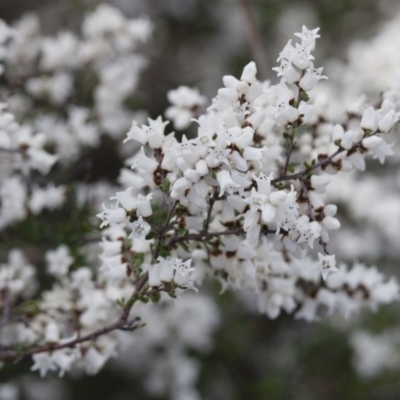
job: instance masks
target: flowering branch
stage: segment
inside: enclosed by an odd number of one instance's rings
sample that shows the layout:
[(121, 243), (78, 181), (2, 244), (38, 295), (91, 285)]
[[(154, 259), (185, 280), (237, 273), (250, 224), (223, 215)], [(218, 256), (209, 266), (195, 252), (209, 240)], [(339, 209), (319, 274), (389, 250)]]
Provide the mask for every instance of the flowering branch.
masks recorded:
[(138, 320), (137, 318), (129, 322), (128, 320), (130, 312), (136, 300), (140, 297), (141, 291), (145, 285), (148, 279), (147, 273), (141, 277), (141, 279), (136, 284), (134, 292), (127, 302), (127, 304), (124, 308), (122, 313), (118, 320), (112, 323), (94, 331), (91, 333), (60, 343), (51, 343), (25, 350), (6, 352), (3, 354), (0, 353), (0, 361), (3, 361), (15, 359), (19, 361), (28, 356), (33, 356), (31, 355), (47, 352), (55, 352), (53, 351), (69, 348), (73, 348), (82, 343), (95, 340), (99, 337), (116, 330), (128, 330), (132, 331), (139, 328), (142, 325), (134, 325)]
[[(284, 310), (298, 318), (317, 320), (319, 305), (326, 306), (346, 316), (362, 307), (375, 308), (398, 299), (398, 282), (387, 279), (375, 269), (356, 263), (352, 270), (341, 264), (337, 268), (335, 255), (328, 253), (329, 232), (340, 228), (336, 204), (326, 204), (323, 196), (330, 181), (328, 174), (365, 169), (365, 158), (370, 155), (382, 161), (393, 152), (383, 136), (392, 131), (399, 118), (392, 100), (385, 99), (378, 109), (366, 107), (358, 117), (353, 114), (347, 126), (329, 123), (328, 116), (319, 116), (318, 99), (310, 93), (322, 78), (322, 68), (315, 68), (313, 53), (319, 30), (303, 28), (297, 44), (290, 40), (279, 55), (279, 66), (274, 69), (281, 79), (275, 86), (258, 80), (254, 61), (244, 67), (241, 77), (225, 76), (212, 105), (198, 119), (198, 136), (178, 140), (173, 133), (165, 134), (166, 121), (160, 117), (140, 126), (134, 121), (123, 143), (134, 140), (140, 147), (126, 162), (119, 179), (123, 189), (102, 204), (99, 267), (88, 257), (87, 267), (73, 258), (68, 245), (45, 252), (46, 270), (55, 283), (31, 303), (22, 301), (33, 295), (27, 290), (36, 272), (19, 250), (11, 252), (8, 260), (0, 269), (0, 290), (7, 295), (0, 299), (3, 315), (0, 325), (15, 340), (0, 345), (0, 360), (17, 360), (32, 355), (33, 369), (44, 375), (52, 369), (63, 374), (75, 365), (83, 365), (89, 372), (97, 372), (113, 354), (118, 343), (117, 330), (135, 330), (140, 327), (139, 318), (128, 319), (135, 305), (136, 316), (153, 312), (146, 304), (162, 302), (166, 306), (157, 318), (167, 318), (168, 304), (185, 291), (201, 285), (205, 276), (216, 277), (224, 288), (250, 290), (256, 294), (260, 311), (274, 319)], [(137, 82), (129, 73), (137, 61), (128, 55), (149, 32), (145, 21), (126, 21), (123, 16), (104, 5), (87, 23), (82, 43), (75, 37), (63, 37), (42, 46), (44, 55), (38, 57), (39, 66), (51, 74), (32, 80), (29, 77), (26, 84), (32, 97), (44, 97), (62, 105), (71, 93), (67, 89), (62, 93), (48, 90), (68, 84), (77, 59), (70, 54), (81, 53), (90, 59), (78, 60), (82, 64), (105, 65), (116, 54), (126, 51), (126, 65), (117, 61), (102, 83), (104, 69), (96, 71), (101, 84), (94, 97), (96, 111), (76, 109), (63, 115), (68, 119), (60, 127), (49, 119), (34, 122), (65, 139), (64, 142), (96, 144), (98, 129), (110, 130), (124, 113), (125, 85), (118, 85), (126, 68), (128, 76), (121, 81)], [(0, 229), (17, 221), (23, 221), (29, 213), (62, 203), (64, 194), (60, 188), (50, 187), (39, 191), (25, 184), (19, 175), (27, 175), (32, 168), (45, 175), (59, 158), (65, 164), (79, 155), (79, 147), (74, 147), (71, 155), (63, 142), (46, 141), (49, 135), (34, 133), (16, 123), (13, 115), (0, 104), (1, 142), (10, 145), (15, 170), (0, 183)], [(205, 105), (205, 99), (196, 91), (184, 87), (171, 91), (168, 97), (174, 105), (166, 113), (182, 130)], [(252, 29), (256, 29), (248, 0), (241, 1)], [(290, 161), (297, 148), (304, 165), (299, 171)], [(308, 255), (316, 242), (323, 246), (315, 261)], [(87, 51), (94, 43), (106, 43), (98, 48), (106, 54), (95, 55)], [(48, 48), (67, 48), (61, 62)], [(260, 39), (252, 32), (253, 50), (259, 54)], [(108, 100), (110, 94), (113, 98), (115, 109), (110, 114)], [(89, 193), (94, 188), (87, 181), (82, 188)], [(115, 87), (122, 87), (121, 93), (108, 83), (118, 77)], [(302, 140), (308, 136), (307, 149), (301, 147)], [(318, 132), (322, 146), (311, 133)], [(113, 26), (106, 26), (111, 12)], [(57, 149), (53, 156), (45, 148)], [(158, 215), (166, 215), (161, 224)], [(116, 303), (122, 309), (116, 314)]]

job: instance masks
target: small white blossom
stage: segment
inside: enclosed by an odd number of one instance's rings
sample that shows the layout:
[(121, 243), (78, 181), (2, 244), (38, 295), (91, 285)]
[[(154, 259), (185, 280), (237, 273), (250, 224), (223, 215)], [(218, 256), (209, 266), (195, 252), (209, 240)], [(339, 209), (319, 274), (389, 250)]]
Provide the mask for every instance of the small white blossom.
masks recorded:
[(318, 253), (319, 262), (317, 267), (321, 272), (323, 278), (325, 281), (330, 272), (337, 272), (338, 270), (336, 266), (335, 255), (324, 255), (320, 253)]
[(131, 230), (131, 232), (128, 238), (135, 239), (145, 240), (146, 235), (150, 232), (151, 228), (151, 227), (147, 222), (143, 220), (142, 216), (140, 216), (135, 222), (127, 224)]

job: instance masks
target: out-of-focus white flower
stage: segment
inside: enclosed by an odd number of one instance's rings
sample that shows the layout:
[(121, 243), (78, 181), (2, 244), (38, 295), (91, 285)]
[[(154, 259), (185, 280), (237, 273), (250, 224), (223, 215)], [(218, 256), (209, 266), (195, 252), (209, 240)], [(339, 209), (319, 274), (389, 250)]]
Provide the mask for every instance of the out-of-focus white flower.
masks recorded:
[(191, 120), (202, 110), (206, 103), (207, 99), (199, 93), (197, 89), (193, 89), (186, 86), (179, 86), (177, 89), (169, 91), (167, 95), (169, 102), (172, 104), (165, 112), (166, 117), (173, 120), (175, 128), (179, 130), (187, 128), (190, 124)]
[(317, 267), (321, 272), (322, 276), (324, 280), (326, 280), (330, 272), (337, 272), (338, 270), (336, 266), (336, 264), (335, 255), (324, 255), (320, 253), (318, 254), (319, 262)]

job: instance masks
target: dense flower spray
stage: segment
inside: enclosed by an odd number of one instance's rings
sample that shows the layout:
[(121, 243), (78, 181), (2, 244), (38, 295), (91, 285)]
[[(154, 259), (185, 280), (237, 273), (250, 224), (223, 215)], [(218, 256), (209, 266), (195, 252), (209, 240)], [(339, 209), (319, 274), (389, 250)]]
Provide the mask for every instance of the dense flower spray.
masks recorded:
[[(41, 292), (28, 321), (21, 310), (21, 318), (7, 319), (14, 302), (33, 297), (35, 269), (16, 248), (0, 269), (1, 306), (6, 317), (2, 320), (0, 361), (32, 356), (34, 369), (44, 377), (49, 371), (57, 371), (61, 376), (76, 366), (96, 374), (117, 351), (118, 345), (150, 329), (152, 334), (142, 341), (149, 347), (161, 345), (163, 338), (151, 331), (151, 328), (142, 328), (142, 322), (155, 320), (164, 325), (165, 336), (177, 329), (186, 347), (205, 348), (218, 321), (216, 307), (204, 295), (195, 293), (207, 277), (219, 280), (223, 289), (250, 291), (256, 295), (260, 312), (276, 319), (282, 312), (293, 313), (296, 319), (318, 320), (320, 305), (347, 318), (363, 307), (374, 309), (398, 299), (398, 285), (394, 279), (387, 279), (375, 268), (357, 262), (351, 268), (340, 262), (340, 255), (329, 254), (330, 231), (340, 230), (336, 204), (325, 204), (324, 194), (329, 187), (331, 175), (365, 170), (367, 157), (378, 158), (381, 162), (394, 153), (385, 139), (399, 119), (398, 107), (387, 97), (376, 107), (367, 104), (340, 124), (328, 120), (312, 90), (324, 79), (323, 69), (314, 65), (314, 51), (319, 30), (303, 28), (296, 44), (290, 40), (279, 55), (276, 85), (257, 80), (257, 68), (253, 61), (246, 65), (240, 78), (226, 75), (210, 106), (196, 90), (181, 86), (167, 96), (172, 104), (165, 115), (174, 121), (175, 128), (184, 129), (191, 122), (197, 125), (197, 135), (178, 140), (173, 132), (166, 133), (169, 124), (160, 117), (147, 122), (133, 120), (130, 130), (125, 121), (133, 116), (124, 108), (124, 102), (146, 61), (140, 56), (130, 54), (152, 32), (148, 20), (127, 20), (117, 11), (104, 5), (84, 20), (81, 39), (69, 33), (61, 33), (56, 38), (40, 38), (35, 21), (25, 21), (15, 28), (0, 24), (0, 46), (6, 56), (0, 71), (7, 74), (28, 74), (12, 69), (21, 54), (25, 57), (24, 68), (34, 68), (33, 61), (40, 54), (39, 69), (42, 75), (26, 79), (26, 91), (33, 97), (43, 97), (57, 106), (66, 102), (73, 89), (73, 72), (87, 62), (98, 77), (94, 110), (72, 107), (65, 122), (49, 114), (35, 119), (33, 126), (20, 125), (6, 103), (0, 105), (0, 150), (9, 156), (14, 168), (0, 180), (0, 227), (25, 219), (29, 213), (39, 215), (44, 209), (57, 209), (65, 200), (66, 186), (55, 187), (50, 181), (45, 188), (30, 187), (23, 178), (35, 169), (46, 176), (56, 162), (70, 162), (78, 157), (82, 147), (97, 145), (100, 132), (116, 137), (129, 129), (123, 142), (128, 146), (134, 143), (131, 157), (127, 159), (119, 180), (123, 187), (103, 196), (102, 210), (97, 215), (101, 222), (100, 252), (97, 268), (77, 264), (69, 248), (63, 244), (46, 252), (47, 272), (55, 282), (50, 289)], [(170, 349), (160, 368), (183, 365), (195, 370), (182, 349)], [(195, 329), (184, 323), (187, 304), (193, 304), (202, 317), (193, 322)], [(35, 45), (28, 51), (28, 30), (37, 34)], [(189, 383), (178, 390), (190, 392)], [(115, 63), (106, 63), (115, 56)]]

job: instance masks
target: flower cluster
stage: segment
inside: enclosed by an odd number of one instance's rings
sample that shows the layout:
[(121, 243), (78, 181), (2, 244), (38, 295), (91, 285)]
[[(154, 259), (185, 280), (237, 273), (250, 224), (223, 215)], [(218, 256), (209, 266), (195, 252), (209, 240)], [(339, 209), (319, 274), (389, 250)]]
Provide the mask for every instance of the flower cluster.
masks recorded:
[[(160, 334), (180, 334), (184, 347), (163, 349), (164, 353), (149, 376), (149, 382), (160, 380), (164, 370), (169, 369), (174, 381), (170, 395), (191, 397), (197, 368), (184, 352), (185, 348), (207, 349), (211, 335), (218, 322), (218, 314), (206, 298), (186, 291), (197, 291), (207, 277), (217, 279), (223, 289), (245, 290), (257, 297), (259, 311), (274, 319), (284, 311), (307, 321), (319, 320), (323, 308), (330, 314), (336, 311), (347, 318), (363, 307), (373, 309), (398, 299), (398, 284), (393, 278), (388, 280), (375, 268), (356, 262), (349, 268), (330, 253), (330, 234), (341, 228), (336, 204), (325, 201), (332, 177), (352, 170), (365, 171), (367, 157), (377, 158), (383, 163), (393, 152), (386, 139), (399, 119), (398, 107), (387, 95), (376, 108), (366, 102), (358, 113), (349, 114), (343, 122), (332, 121), (315, 93), (319, 81), (326, 79), (321, 68), (314, 66), (314, 50), (319, 31), (303, 27), (298, 43), (288, 42), (278, 57), (278, 83), (259, 82), (255, 62), (247, 63), (240, 77), (226, 76), (210, 106), (203, 110), (206, 100), (197, 91), (184, 87), (168, 93), (171, 106), (166, 113), (178, 130), (197, 123), (197, 136), (178, 139), (161, 117), (144, 122), (134, 120), (124, 140), (128, 149), (135, 149), (121, 170), (119, 180), (122, 186), (111, 195), (107, 186), (86, 186), (77, 197), (81, 208), (92, 199), (109, 198), (97, 215), (100, 220), (101, 240), (97, 237), (80, 249), (87, 257), (87, 266), (64, 244), (45, 253), (47, 271), (54, 284), (29, 305), (29, 318), (9, 321), (2, 327), (0, 360), (13, 359), (20, 355), (16, 348), (23, 343), (23, 356), (32, 356), (35, 369), (42, 375), (55, 370), (61, 375), (77, 366), (95, 374), (115, 354), (119, 343), (139, 349), (128, 341), (134, 335), (144, 335), (142, 352), (156, 352), (164, 341)], [(36, 67), (42, 75), (25, 79), (25, 91), (34, 98), (44, 98), (57, 107), (64, 104), (72, 93), (74, 72), (87, 64), (99, 80), (93, 90), (94, 110), (78, 106), (67, 108), (62, 121), (55, 114), (37, 117), (33, 124), (42, 134), (28, 126), (20, 126), (3, 106), (0, 117), (0, 144), (22, 174), (2, 177), (0, 220), (2, 226), (24, 219), (28, 211), (35, 214), (61, 207), (68, 188), (49, 184), (44, 188), (27, 186), (22, 179), (32, 168), (46, 174), (58, 158), (63, 162), (75, 160), (82, 145), (96, 146), (100, 130), (116, 137), (132, 115), (124, 107), (124, 101), (135, 86), (138, 75), (145, 63), (142, 57), (131, 54), (137, 44), (148, 39), (152, 27), (147, 20), (127, 20), (117, 11), (107, 6), (102, 6), (84, 20), (81, 39), (70, 33), (61, 33), (55, 38), (40, 39), (35, 20), (24, 20), (11, 31), (0, 31), (0, 46), (11, 38), (5, 63), (5, 75), (31, 74)], [(16, 250), (0, 271), (0, 304), (5, 311), (14, 300), (29, 297), (34, 270)], [(186, 324), (188, 304), (192, 302), (200, 317)], [(24, 115), (24, 101), (14, 98), (9, 105)], [(179, 381), (177, 371), (183, 364), (190, 373), (186, 380)], [(141, 334), (142, 319), (154, 324)], [(22, 55), (25, 61), (20, 72), (14, 64)], [(48, 153), (47, 143), (55, 144), (56, 154)], [(28, 52), (28, 37), (35, 39)], [(33, 63), (40, 53), (38, 67)]]
[[(125, 227), (130, 238), (148, 239), (153, 250), (143, 256), (142, 269), (132, 272), (138, 278), (148, 271), (149, 285), (164, 290), (172, 278), (172, 264), (184, 256), (193, 265), (197, 276), (213, 275), (217, 277), (224, 288), (249, 289), (258, 293), (260, 310), (275, 319), (283, 309), (290, 313), (302, 304), (295, 316), (309, 320), (317, 319), (318, 305), (327, 306), (330, 311), (337, 310), (346, 316), (366, 305), (372, 308), (396, 299), (398, 295), (397, 283), (393, 280), (386, 282), (380, 273), (360, 265), (349, 270), (343, 264), (337, 269), (335, 256), (328, 253), (329, 231), (340, 229), (340, 221), (335, 217), (337, 206), (324, 203), (323, 196), (330, 182), (330, 175), (355, 169), (365, 170), (365, 156), (372, 155), (382, 161), (393, 152), (382, 136), (392, 130), (399, 116), (390, 100), (385, 100), (379, 109), (370, 106), (344, 124), (324, 123), (323, 134), (310, 141), (305, 140), (323, 117), (312, 103), (312, 89), (323, 77), (321, 68), (314, 68), (312, 53), (319, 30), (308, 31), (305, 26), (295, 47), (290, 40), (279, 56), (280, 66), (275, 69), (282, 78), (278, 85), (257, 82), (255, 63), (246, 66), (241, 77), (224, 76), (224, 85), (205, 114), (198, 118), (198, 134), (196, 138), (177, 141), (173, 133), (165, 135), (166, 123), (160, 118), (140, 127), (134, 121), (125, 141), (137, 140), (143, 147), (126, 163), (143, 178), (115, 196), (113, 206), (99, 215), (105, 225)], [(169, 211), (164, 226), (152, 229), (150, 200), (159, 205), (159, 198), (166, 199)], [(322, 247), (318, 262), (311, 261), (306, 255), (308, 249), (313, 249), (317, 241)], [(120, 259), (108, 266), (109, 273), (126, 270), (127, 265), (121, 264)], [(291, 161), (303, 156), (304, 169)], [(161, 253), (169, 257), (169, 262), (158, 258)], [(327, 279), (329, 272), (338, 272), (333, 278)], [(132, 240), (133, 252), (138, 252), (136, 245)]]

